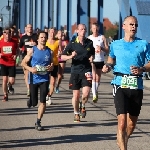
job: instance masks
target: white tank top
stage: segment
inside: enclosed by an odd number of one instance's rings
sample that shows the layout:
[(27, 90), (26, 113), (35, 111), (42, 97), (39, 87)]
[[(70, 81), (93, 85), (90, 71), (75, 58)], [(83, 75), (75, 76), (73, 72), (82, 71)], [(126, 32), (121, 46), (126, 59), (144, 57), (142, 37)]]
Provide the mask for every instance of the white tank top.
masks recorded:
[(95, 59), (92, 61), (96, 62), (100, 62), (104, 61), (104, 56), (105, 52), (101, 51), (101, 52), (96, 51), (96, 46), (100, 46), (104, 48), (104, 42), (102, 38), (102, 35), (97, 36), (99, 37), (95, 37), (92, 35), (91, 34), (88, 38), (93, 41), (93, 46), (95, 49)]

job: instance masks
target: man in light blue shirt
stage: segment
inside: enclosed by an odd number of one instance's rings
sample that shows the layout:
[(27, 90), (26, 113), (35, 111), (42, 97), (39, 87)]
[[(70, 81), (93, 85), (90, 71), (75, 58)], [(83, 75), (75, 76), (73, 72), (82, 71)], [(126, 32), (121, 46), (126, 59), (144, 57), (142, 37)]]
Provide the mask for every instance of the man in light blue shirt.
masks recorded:
[(111, 83), (112, 83), (114, 87), (113, 90), (114, 101), (118, 120), (117, 143), (120, 149), (123, 150), (127, 150), (127, 146), (128, 140), (134, 129), (141, 109), (143, 96), (143, 83), (142, 76), (143, 72), (149, 72), (150, 70), (150, 63), (145, 64), (145, 60), (146, 58), (149, 62), (150, 60), (150, 49), (148, 43), (144, 40), (138, 39), (140, 38), (135, 37), (136, 31), (137, 33), (138, 22), (136, 17), (132, 16), (129, 16), (124, 19), (123, 25), (122, 27), (125, 33), (125, 35), (123, 39), (117, 40), (113, 42), (112, 43), (110, 47), (110, 53), (107, 62), (104, 66), (102, 70), (102, 71), (106, 73), (113, 69), (115, 77), (114, 78)]

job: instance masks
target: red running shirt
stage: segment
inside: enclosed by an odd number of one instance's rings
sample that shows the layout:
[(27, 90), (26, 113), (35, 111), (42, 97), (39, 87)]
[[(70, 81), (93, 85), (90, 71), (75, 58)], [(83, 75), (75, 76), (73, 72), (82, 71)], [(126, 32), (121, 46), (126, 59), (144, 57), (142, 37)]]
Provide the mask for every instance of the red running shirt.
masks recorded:
[(2, 64), (6, 66), (15, 66), (16, 64), (16, 60), (13, 59), (13, 56), (16, 55), (17, 47), (17, 42), (13, 40), (12, 40), (8, 42), (4, 42), (4, 40), (0, 40), (0, 54), (1, 52), (0, 64)]

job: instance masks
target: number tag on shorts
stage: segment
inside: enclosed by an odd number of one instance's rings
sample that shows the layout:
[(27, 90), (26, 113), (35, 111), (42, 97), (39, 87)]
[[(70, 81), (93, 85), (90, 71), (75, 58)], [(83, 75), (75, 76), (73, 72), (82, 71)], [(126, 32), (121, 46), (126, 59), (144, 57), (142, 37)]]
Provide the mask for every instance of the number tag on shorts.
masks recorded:
[(135, 76), (124, 76), (123, 78), (122, 76), (121, 84), (121, 88), (125, 88), (136, 89), (138, 88), (137, 81), (137, 77)]
[(86, 80), (92, 80), (93, 76), (92, 78), (92, 72), (88, 72), (84, 74), (86, 75), (84, 76), (88, 79)]
[(4, 46), (3, 49), (3, 53), (6, 54), (12, 54), (12, 46)]
[(36, 65), (35, 68), (36, 66), (37, 72), (38, 74), (43, 75), (47, 74), (47, 71), (45, 66)]

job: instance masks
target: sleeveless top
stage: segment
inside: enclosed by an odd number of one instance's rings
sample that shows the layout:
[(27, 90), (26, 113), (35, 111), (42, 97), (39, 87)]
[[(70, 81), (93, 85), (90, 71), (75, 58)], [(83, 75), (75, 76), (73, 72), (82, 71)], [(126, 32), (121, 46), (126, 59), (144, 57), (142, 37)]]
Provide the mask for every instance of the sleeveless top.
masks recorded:
[(103, 62), (104, 60), (104, 56), (105, 52), (101, 51), (102, 52), (96, 51), (96, 46), (99, 46), (104, 47), (103, 38), (102, 40), (102, 35), (97, 36), (99, 37), (95, 37), (92, 35), (91, 34), (88, 38), (93, 41), (93, 46), (95, 49), (95, 59), (92, 61), (97, 62)]
[[(40, 50), (35, 46), (33, 46), (33, 54), (30, 62), (30, 66), (32, 67), (36, 67), (37, 65), (40, 66), (44, 66), (42, 67), (50, 65), (51, 61), (51, 51), (47, 46), (45, 50)], [(32, 74), (30, 71), (29, 75), (29, 79), (28, 80), (29, 84), (35, 84), (37, 83), (49, 81), (49, 72), (47, 72), (44, 74)]]
[(47, 45), (49, 49), (50, 48), (53, 52), (53, 61), (54, 65), (58, 65), (59, 64), (58, 59), (58, 53), (59, 45), (59, 41), (58, 40), (54, 40), (56, 41), (52, 44), (50, 44), (47, 40), (46, 45), (46, 47)]

